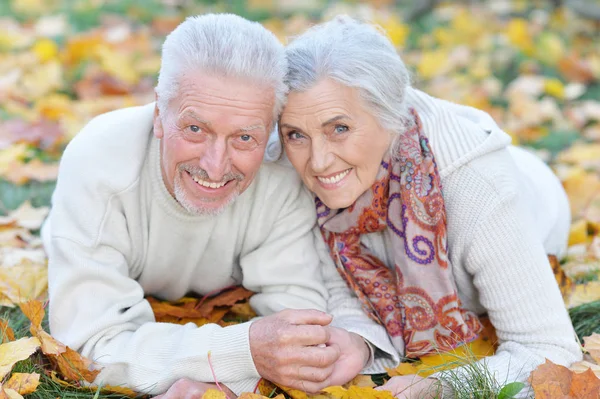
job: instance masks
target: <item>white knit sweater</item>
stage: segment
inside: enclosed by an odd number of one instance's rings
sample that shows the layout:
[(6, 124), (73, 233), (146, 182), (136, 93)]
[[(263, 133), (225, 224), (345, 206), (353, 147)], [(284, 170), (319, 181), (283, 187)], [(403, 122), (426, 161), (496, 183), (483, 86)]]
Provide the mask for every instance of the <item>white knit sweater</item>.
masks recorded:
[[(559, 181), (542, 161), (529, 152), (510, 146), (510, 138), (498, 128), (489, 115), (481, 111), (436, 99), (411, 88), (407, 101), (421, 116), (424, 134), (429, 138), (441, 176), (447, 213), (449, 254), (460, 299), (466, 308), (480, 314), (487, 313), (496, 330), (500, 343), (497, 354), (483, 360), (499, 382), (526, 381), (531, 371), (546, 358), (558, 364), (567, 365), (582, 358), (572, 326), (545, 254), (561, 255), (565, 251), (570, 222), (568, 201)], [(331, 265), (324, 272), (330, 294), (329, 310), (345, 324), (363, 318), (357, 298), (349, 295), (345, 284)], [(378, 349), (375, 363), (365, 371), (375, 373), (385, 371), (383, 367), (395, 367), (403, 354), (394, 349), (383, 328), (378, 326), (369, 327), (361, 320), (365, 334)], [(390, 267), (393, 263), (389, 231), (364, 235), (362, 242)], [(324, 244), (320, 242), (320, 251), (326, 252)]]
[(203, 326), (156, 323), (145, 294), (168, 300), (176, 300), (191, 292), (203, 295), (238, 283), (255, 292), (250, 302), (259, 315), (267, 315), (286, 308), (305, 308), (326, 309), (327, 293), (321, 278), (320, 263), (314, 244), (313, 228), (316, 220), (313, 202), (294, 170), (274, 164), (262, 165), (250, 187), (218, 217), (191, 216), (171, 197), (162, 180), (159, 159), (159, 141), (151, 134), (154, 104), (109, 113), (95, 118), (71, 142), (63, 155), (51, 213), (42, 233), (49, 260), (50, 330), (56, 338), (104, 367), (95, 382), (114, 385), (124, 384), (139, 391), (155, 394), (163, 392), (182, 377), (213, 383), (212, 367), (219, 382), (224, 383), (237, 393), (253, 390), (259, 378), (249, 347), (250, 322), (223, 328), (213, 324)]

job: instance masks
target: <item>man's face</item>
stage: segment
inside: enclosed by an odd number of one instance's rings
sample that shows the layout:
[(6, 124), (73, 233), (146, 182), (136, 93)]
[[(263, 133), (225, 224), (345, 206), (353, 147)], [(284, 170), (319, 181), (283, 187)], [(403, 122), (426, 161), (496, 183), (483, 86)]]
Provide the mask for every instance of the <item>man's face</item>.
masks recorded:
[(243, 80), (197, 72), (181, 76), (178, 94), (170, 102), (164, 115), (156, 108), (154, 119), (154, 135), (161, 140), (161, 165), (163, 180), (168, 190), (185, 209), (196, 215), (217, 215), (251, 184), (261, 164), (270, 129), (275, 96), (273, 88), (266, 85), (251, 84)]

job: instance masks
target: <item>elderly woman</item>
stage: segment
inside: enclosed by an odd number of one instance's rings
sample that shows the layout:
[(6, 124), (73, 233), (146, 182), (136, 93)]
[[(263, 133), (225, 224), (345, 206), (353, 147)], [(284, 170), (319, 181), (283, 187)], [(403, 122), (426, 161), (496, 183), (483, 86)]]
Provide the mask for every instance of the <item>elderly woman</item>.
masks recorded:
[[(486, 113), (428, 96), (410, 86), (408, 71), (389, 40), (372, 26), (341, 16), (334, 20), (312, 28), (294, 40), (287, 48), (289, 98), (278, 125), (288, 159), (314, 194), (320, 230), (335, 266), (325, 271), (331, 293), (330, 310), (335, 316), (360, 310), (375, 320), (383, 335), (368, 326), (352, 329), (376, 347), (374, 363), (366, 370), (372, 372), (395, 366), (402, 357), (414, 358), (450, 350), (476, 339), (482, 328), (480, 317), (487, 314), (497, 334), (499, 345), (495, 354), (482, 360), (499, 384), (526, 380), (532, 370), (546, 359), (566, 366), (582, 357), (546, 254), (561, 255), (565, 250), (570, 220), (568, 202), (560, 184), (549, 168), (533, 155), (510, 145), (510, 139)], [(440, 377), (438, 372), (429, 378), (410, 376), (392, 378), (384, 387), (400, 397), (414, 397)], [(457, 376), (467, 370), (456, 369)]]

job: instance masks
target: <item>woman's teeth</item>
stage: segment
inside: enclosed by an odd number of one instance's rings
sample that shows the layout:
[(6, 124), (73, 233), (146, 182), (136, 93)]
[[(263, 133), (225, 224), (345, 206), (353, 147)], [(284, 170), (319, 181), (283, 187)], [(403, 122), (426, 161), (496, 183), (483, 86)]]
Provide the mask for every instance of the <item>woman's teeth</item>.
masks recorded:
[(334, 184), (342, 180), (351, 170), (352, 169), (348, 169), (334, 176), (326, 178), (324, 177), (317, 176), (317, 179), (321, 182), (327, 184)]

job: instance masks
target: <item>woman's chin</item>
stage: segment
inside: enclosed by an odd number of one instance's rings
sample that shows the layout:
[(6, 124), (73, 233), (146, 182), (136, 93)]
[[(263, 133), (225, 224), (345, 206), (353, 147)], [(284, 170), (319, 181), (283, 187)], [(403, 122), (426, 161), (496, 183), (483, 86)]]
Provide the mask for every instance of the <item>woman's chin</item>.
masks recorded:
[(354, 204), (357, 199), (358, 198), (354, 196), (344, 195), (344, 193), (337, 193), (337, 195), (334, 193), (329, 193), (322, 195), (317, 195), (322, 202), (330, 209), (334, 210), (347, 208)]

